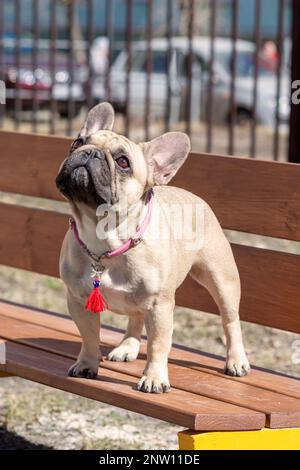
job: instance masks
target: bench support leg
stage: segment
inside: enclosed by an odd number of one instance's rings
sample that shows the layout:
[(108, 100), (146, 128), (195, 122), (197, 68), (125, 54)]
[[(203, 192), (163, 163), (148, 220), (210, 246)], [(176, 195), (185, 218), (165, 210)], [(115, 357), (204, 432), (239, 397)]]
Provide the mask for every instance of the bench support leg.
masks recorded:
[(178, 433), (179, 445), (179, 450), (300, 450), (300, 428), (294, 429), (265, 429), (254, 431), (234, 431), (212, 432), (183, 431)]

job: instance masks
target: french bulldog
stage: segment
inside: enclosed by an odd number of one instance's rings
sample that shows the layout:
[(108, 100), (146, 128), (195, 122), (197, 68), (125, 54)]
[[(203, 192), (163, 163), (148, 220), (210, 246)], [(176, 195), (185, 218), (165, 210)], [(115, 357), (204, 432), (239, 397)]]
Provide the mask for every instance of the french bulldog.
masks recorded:
[[(60, 260), (60, 275), (67, 288), (67, 298), (69, 311), (82, 336), (82, 347), (77, 360), (67, 373), (73, 377), (96, 378), (98, 371), (100, 356), (100, 316), (85, 311), (85, 301), (92, 287), (91, 270), (91, 258), (98, 256), (102, 267), (100, 289), (111, 311), (129, 316), (127, 330), (121, 343), (108, 354), (108, 361), (134, 361), (138, 356), (142, 331), (145, 324), (147, 336), (147, 360), (144, 372), (137, 385), (137, 389), (144, 392), (160, 393), (169, 391), (168, 360), (172, 339), (175, 293), (188, 274), (199, 284), (207, 288), (219, 308), (226, 337), (227, 351), (225, 373), (232, 376), (245, 376), (250, 369), (243, 344), (239, 315), (239, 307), (241, 291), (239, 275), (230, 245), (210, 207), (201, 199), (187, 191), (167, 185), (187, 158), (190, 150), (190, 141), (186, 134), (179, 132), (169, 132), (148, 142), (137, 144), (113, 131), (114, 111), (110, 103), (101, 103), (92, 108), (77, 138), (72, 144), (69, 156), (62, 162), (56, 181), (57, 187), (69, 201), (78, 236), (77, 240), (72, 230), (68, 230), (62, 245)], [(200, 240), (187, 250), (187, 240), (174, 234), (169, 212), (174, 204), (191, 208), (192, 231)], [(145, 214), (150, 191), (152, 196), (152, 215), (139, 242), (130, 244), (130, 248), (117, 256), (107, 257), (105, 253), (123, 246), (128, 239), (117, 230), (126, 221), (132, 230), (132, 239)], [(102, 231), (100, 237), (97, 229), (99, 222), (112, 213), (116, 218), (116, 226)], [(202, 213), (202, 230), (195, 230), (195, 214), (200, 206)], [(159, 233), (162, 225), (167, 236), (161, 238), (152, 235)], [(160, 217), (153, 216), (160, 211)], [(100, 210), (105, 206), (105, 214)]]

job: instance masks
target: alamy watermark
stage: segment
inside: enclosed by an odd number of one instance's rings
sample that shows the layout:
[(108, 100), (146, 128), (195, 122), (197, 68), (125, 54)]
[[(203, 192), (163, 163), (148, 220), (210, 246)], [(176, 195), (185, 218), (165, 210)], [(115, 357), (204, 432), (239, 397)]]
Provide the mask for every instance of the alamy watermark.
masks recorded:
[(6, 86), (4, 81), (0, 80), (0, 104), (5, 104), (6, 102)]
[(6, 364), (6, 343), (2, 341), (0, 341), (0, 364)]
[[(177, 203), (165, 204), (161, 204), (154, 207), (151, 218), (151, 222), (145, 231), (145, 236), (150, 243), (163, 243), (169, 241), (173, 242), (180, 241), (184, 243), (185, 250), (190, 251), (197, 251), (203, 247), (204, 239), (204, 219), (205, 207), (204, 203), (199, 202), (195, 204), (181, 204)], [(143, 222), (147, 216), (147, 205), (141, 210), (140, 204), (130, 205), (122, 199), (122, 207), (117, 207), (103, 204), (98, 207), (96, 214), (99, 219), (96, 229), (97, 238), (101, 240), (109, 239), (112, 240), (128, 240), (134, 237)]]
[(292, 103), (295, 105), (299, 105), (300, 103), (300, 80), (296, 80), (292, 82), (292, 90), (296, 90), (292, 92)]

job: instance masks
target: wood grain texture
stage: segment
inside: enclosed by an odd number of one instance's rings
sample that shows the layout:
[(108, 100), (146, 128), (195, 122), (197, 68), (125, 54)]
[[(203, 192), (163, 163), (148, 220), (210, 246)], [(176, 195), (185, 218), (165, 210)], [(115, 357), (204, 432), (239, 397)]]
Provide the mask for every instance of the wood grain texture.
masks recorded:
[[(210, 204), (224, 228), (300, 241), (300, 167), (295, 164), (259, 161), (251, 159), (195, 153), (191, 153), (187, 161), (172, 181), (172, 185), (184, 188), (200, 196)], [(0, 131), (0, 153), (1, 159), (0, 190), (60, 200), (61, 197), (55, 186), (55, 178), (61, 162), (67, 155), (71, 142), (70, 138), (47, 136)]]
[(50, 353), (9, 341), (7, 341), (7, 364), (0, 368), (9, 373), (66, 391), (119, 407), (197, 430), (227, 430), (260, 429), (264, 426), (265, 418), (263, 414), (252, 411), (248, 409), (232, 405), (176, 389), (170, 394), (157, 395), (140, 393), (134, 389), (136, 381), (132, 376), (102, 368), (100, 376), (95, 380), (91, 380), (66, 377), (66, 370), (73, 364), (71, 360), (57, 354)]
[[(183, 351), (180, 359), (171, 360), (169, 366), (170, 379), (172, 387), (192, 393), (265, 413), (267, 426), (272, 428), (295, 427), (300, 427), (300, 400), (259, 387), (248, 384), (242, 379), (234, 379), (230, 381), (224, 374), (210, 374), (207, 370), (190, 367), (188, 361), (184, 363), (185, 352)], [(0, 330), (6, 339), (71, 358), (75, 360), (80, 349), (80, 339), (78, 335), (74, 335), (22, 320), (0, 315)], [(112, 370), (139, 378), (144, 370), (146, 357), (144, 344), (139, 358), (131, 363), (101, 362), (101, 368)], [(108, 338), (110, 344), (102, 346), (102, 352), (106, 355), (111, 348), (119, 343), (120, 335), (110, 331)], [(295, 386), (294, 390), (299, 396), (300, 382), (285, 377), (286, 386), (290, 381)], [(103, 337), (103, 330), (100, 336)], [(111, 342), (114, 336), (113, 345)]]
[(42, 211), (18, 206), (2, 204), (0, 202), (0, 217), (2, 224), (0, 234), (0, 263), (5, 265), (53, 276), (59, 276), (58, 261), (62, 242), (65, 234), (68, 228), (68, 216), (50, 211)]
[[(240, 311), (240, 316), (242, 320), (298, 333), (300, 332), (300, 316), (299, 312), (300, 298), (300, 256), (296, 255), (233, 244), (232, 247), (239, 271), (241, 279), (242, 293)], [(218, 309), (212, 298), (205, 289), (197, 285), (195, 281), (188, 276), (176, 294), (176, 305), (183, 306), (207, 312), (218, 313)]]
[[(300, 256), (233, 244), (234, 253), (240, 273), (242, 284), (242, 299), (240, 313), (243, 320), (300, 333), (300, 317), (299, 313), (300, 297)], [(68, 217), (58, 213), (8, 205), (0, 203), (0, 219), (6, 222), (2, 225), (0, 233), (0, 263), (6, 265), (58, 277), (58, 261), (61, 244), (68, 226)], [(189, 276), (177, 292), (176, 299), (177, 305), (214, 313), (218, 312), (215, 304), (205, 289), (197, 285)]]
[(172, 185), (184, 188), (202, 197), (212, 208), (224, 228), (293, 240), (300, 240), (300, 165), (292, 164), (260, 161), (252, 159), (192, 153), (186, 163), (172, 181)]

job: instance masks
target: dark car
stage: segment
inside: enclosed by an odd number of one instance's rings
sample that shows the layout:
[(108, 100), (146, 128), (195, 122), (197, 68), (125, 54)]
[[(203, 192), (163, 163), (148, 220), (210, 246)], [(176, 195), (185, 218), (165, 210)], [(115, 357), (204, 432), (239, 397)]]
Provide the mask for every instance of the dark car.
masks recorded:
[(21, 39), (18, 48), (16, 41), (12, 38), (5, 41), (4, 56), (4, 69), (3, 74), (6, 86), (6, 106), (8, 111), (16, 108), (24, 110), (32, 110), (35, 103), (35, 108), (42, 109), (48, 109), (52, 98), (56, 104), (57, 110), (63, 118), (68, 115), (68, 103), (70, 99), (73, 101), (72, 112), (75, 115), (79, 112), (85, 100), (85, 91), (88, 73), (86, 65), (77, 61), (75, 53), (71, 59), (67, 46), (67, 41), (58, 41), (56, 45), (55, 57), (54, 62), (50, 52), (50, 43), (46, 40), (40, 40), (35, 52), (31, 47), (32, 41), (27, 39)]

